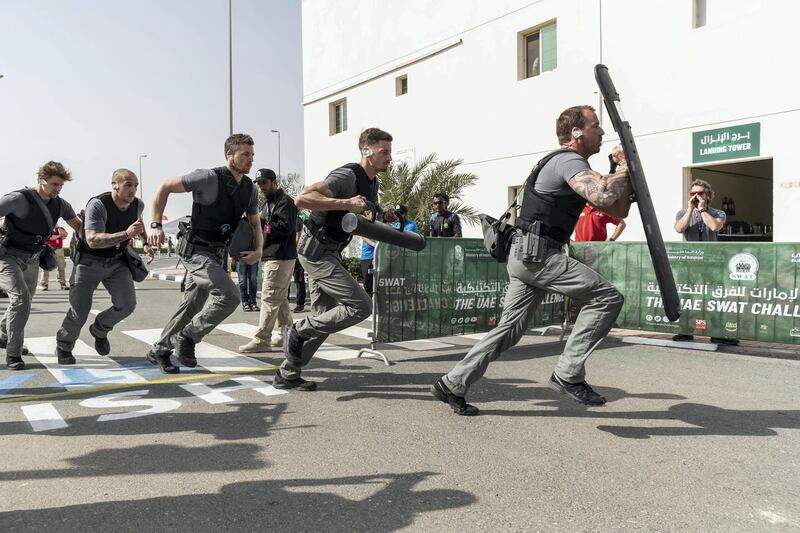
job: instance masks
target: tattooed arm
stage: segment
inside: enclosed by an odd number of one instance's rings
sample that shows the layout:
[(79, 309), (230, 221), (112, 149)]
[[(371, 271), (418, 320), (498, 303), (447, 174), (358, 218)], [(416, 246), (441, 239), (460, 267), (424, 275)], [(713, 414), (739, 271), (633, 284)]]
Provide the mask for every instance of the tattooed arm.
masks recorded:
[(617, 218), (623, 218), (627, 217), (631, 204), (630, 197), (633, 191), (628, 174), (626, 165), (621, 165), (617, 171), (606, 176), (592, 170), (584, 170), (571, 178), (568, 183), (573, 190), (583, 197), (592, 205), (604, 212)]

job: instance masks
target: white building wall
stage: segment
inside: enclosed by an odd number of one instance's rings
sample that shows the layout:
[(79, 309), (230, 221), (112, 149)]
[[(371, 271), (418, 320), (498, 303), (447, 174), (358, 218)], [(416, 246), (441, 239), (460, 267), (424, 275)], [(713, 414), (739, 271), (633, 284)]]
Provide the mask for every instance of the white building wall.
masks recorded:
[[(554, 129), (556, 116), (566, 107), (585, 103), (600, 106), (592, 67), (601, 61), (607, 65), (623, 100), (624, 111), (633, 128), (665, 240), (680, 240), (672, 228), (675, 212), (685, 204), (683, 168), (691, 165), (692, 132), (751, 122), (761, 122), (761, 157), (773, 157), (775, 241), (799, 241), (800, 231), (792, 213), (800, 198), (800, 187), (786, 187), (800, 179), (792, 155), (791, 132), (800, 114), (799, 70), (791, 53), (800, 4), (789, 0), (707, 0), (707, 25), (692, 29), (692, 0), (544, 0), (538, 1), (412, 0), (401, 3), (374, 0), (348, 3), (320, 0), (306, 0), (303, 4), (304, 79), (306, 170), (309, 182), (324, 178), (333, 167), (358, 158), (356, 143), (359, 131), (375, 125), (393, 134), (395, 152), (414, 149), (417, 157), (435, 151), (442, 158), (463, 158), (463, 169), (479, 175), (478, 183), (466, 192), (465, 201), (485, 212), (500, 213), (507, 204), (507, 186), (521, 184), (539, 157), (557, 146)], [(558, 68), (519, 82), (517, 78), (517, 33), (556, 18)], [(347, 97), (349, 131), (329, 136), (328, 103)], [(607, 171), (606, 155), (617, 141), (610, 124), (604, 121), (607, 132), (604, 150), (589, 161), (599, 170)], [(634, 208), (624, 240), (640, 240), (645, 237)], [(395, 77), (407, 74), (409, 94), (395, 97)], [(443, 47), (440, 52), (405, 66), (400, 65)], [(464, 234), (477, 237), (479, 229), (472, 226)]]

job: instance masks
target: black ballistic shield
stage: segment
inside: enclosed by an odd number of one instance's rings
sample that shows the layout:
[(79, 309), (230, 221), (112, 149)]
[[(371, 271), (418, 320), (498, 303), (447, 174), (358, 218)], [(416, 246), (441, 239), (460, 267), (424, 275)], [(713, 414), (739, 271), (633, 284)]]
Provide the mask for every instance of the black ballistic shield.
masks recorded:
[(345, 232), (364, 237), (374, 240), (398, 246), (415, 251), (420, 251), (424, 249), (426, 245), (426, 241), (425, 237), (417, 233), (410, 231), (402, 231), (382, 222), (372, 221), (362, 216), (352, 213), (347, 213), (342, 220), (342, 228)]
[(619, 136), (628, 164), (628, 169), (646, 236), (648, 246), (662, 298), (666, 316), (673, 322), (680, 317), (680, 301), (647, 184), (638, 154), (629, 122), (624, 118), (620, 103), (620, 97), (615, 88), (606, 66), (598, 63), (595, 68), (595, 77), (614, 128)]

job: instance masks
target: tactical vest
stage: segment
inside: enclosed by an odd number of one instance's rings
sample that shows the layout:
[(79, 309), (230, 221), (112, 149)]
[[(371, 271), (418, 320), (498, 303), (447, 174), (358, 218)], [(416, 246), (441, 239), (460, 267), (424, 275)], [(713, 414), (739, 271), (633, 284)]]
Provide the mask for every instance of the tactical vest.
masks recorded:
[[(93, 198), (101, 201), (106, 211), (107, 215), (106, 225), (104, 233), (115, 233), (127, 230), (127, 228), (137, 220), (138, 214), (139, 201), (137, 197), (124, 212), (118, 208), (113, 199), (111, 192), (107, 192)], [(114, 257), (120, 254), (127, 244), (127, 240), (110, 247), (104, 248), (90, 248), (83, 238), (79, 238), (78, 243), (78, 248), (81, 253), (104, 258), (109, 258)]]
[(520, 222), (516, 224), (524, 229), (527, 224), (531, 224), (538, 220), (545, 226), (542, 235), (547, 236), (562, 244), (568, 242), (569, 238), (573, 232), (581, 212), (586, 204), (586, 199), (573, 191), (566, 195), (557, 195), (535, 191), (535, 184), (540, 172), (553, 157), (560, 154), (571, 152), (571, 150), (562, 149), (550, 153), (537, 163), (526, 181), (523, 201), (519, 217)]
[(62, 200), (58, 198), (49, 201), (45, 205), (51, 215), (53, 226), (49, 224), (39, 204), (39, 200), (34, 195), (38, 194), (35, 189), (26, 189), (18, 190), (28, 202), (29, 206), (28, 216), (22, 219), (11, 213), (7, 214), (5, 223), (9, 237), (6, 247), (33, 253), (42, 250), (43, 245), (48, 241), (56, 223), (62, 214)]
[(434, 213), (431, 219), (430, 226), (431, 224), (431, 232), (432, 236), (441, 237), (455, 237), (454, 222), (455, 214), (448, 211), (441, 217), (439, 217), (438, 213)]
[(207, 244), (222, 245), (229, 239), (252, 198), (253, 184), (249, 177), (242, 176), (241, 181), (237, 184), (233, 175), (227, 167), (220, 167), (212, 169), (217, 178), (218, 187), (216, 200), (213, 204), (205, 206), (194, 201), (192, 208), (191, 221), (192, 242), (196, 238)]
[[(350, 238), (350, 234), (343, 231), (341, 224), (344, 217), (347, 213), (346, 211), (321, 211), (311, 213), (311, 219), (315, 224), (325, 226), (327, 239), (342, 243), (346, 241)], [(377, 202), (377, 190), (373, 190), (373, 182), (366, 173), (359, 163), (350, 163), (339, 168), (350, 168), (355, 173), (357, 189), (355, 196), (361, 195), (371, 202)]]

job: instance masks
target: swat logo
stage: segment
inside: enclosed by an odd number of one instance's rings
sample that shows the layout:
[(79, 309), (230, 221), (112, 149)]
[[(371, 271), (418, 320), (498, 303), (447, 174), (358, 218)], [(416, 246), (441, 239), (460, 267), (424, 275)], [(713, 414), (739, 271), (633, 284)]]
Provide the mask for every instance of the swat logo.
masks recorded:
[(729, 277), (732, 280), (745, 280), (752, 281), (756, 279), (756, 275), (758, 271), (759, 265), (757, 258), (751, 254), (747, 253), (733, 255), (728, 264), (729, 272), (730, 272)]

